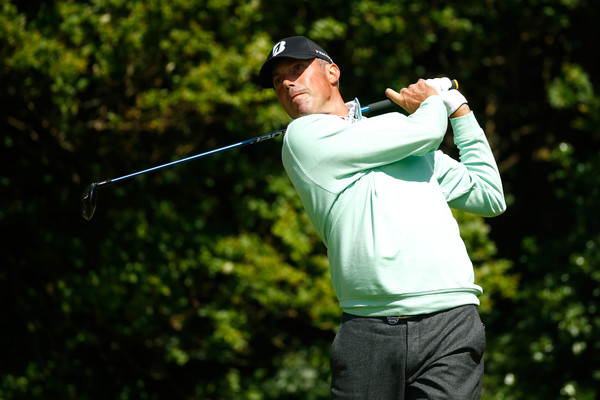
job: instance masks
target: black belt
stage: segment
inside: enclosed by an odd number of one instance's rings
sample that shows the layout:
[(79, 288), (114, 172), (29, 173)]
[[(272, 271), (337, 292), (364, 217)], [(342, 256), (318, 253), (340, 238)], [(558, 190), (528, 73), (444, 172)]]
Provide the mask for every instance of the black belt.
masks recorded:
[(401, 320), (413, 318), (418, 316), (360, 316), (349, 314), (344, 312), (342, 315), (342, 322), (343, 322), (355, 319), (361, 319), (366, 318), (379, 320), (391, 325), (395, 325)]

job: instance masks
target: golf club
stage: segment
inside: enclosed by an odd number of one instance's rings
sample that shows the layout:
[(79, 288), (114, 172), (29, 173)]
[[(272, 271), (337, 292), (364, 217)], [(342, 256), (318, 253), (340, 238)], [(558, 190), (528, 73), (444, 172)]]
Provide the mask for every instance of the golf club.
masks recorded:
[(171, 162), (133, 173), (124, 176), (90, 184), (85, 190), (81, 200), (81, 204), (82, 216), (89, 221), (93, 216), (96, 208), (97, 200), (97, 189), (100, 187), (150, 172), (182, 163), (235, 148), (246, 146), (277, 137), (285, 133), (286, 129), (282, 129), (277, 131), (220, 148), (209, 151)]
[[(274, 138), (283, 135), (287, 129), (282, 129), (277, 131), (220, 148), (209, 151), (140, 171), (123, 176), (98, 182), (91, 183), (84, 191), (81, 201), (81, 208), (82, 216), (89, 221), (93, 216), (96, 208), (98, 193), (98, 189), (103, 186), (161, 169), (228, 150), (246, 146)], [(387, 99), (361, 107), (361, 112), (372, 112), (391, 107), (395, 105), (391, 100)], [(452, 80), (450, 89), (458, 89), (458, 83), (456, 80)]]

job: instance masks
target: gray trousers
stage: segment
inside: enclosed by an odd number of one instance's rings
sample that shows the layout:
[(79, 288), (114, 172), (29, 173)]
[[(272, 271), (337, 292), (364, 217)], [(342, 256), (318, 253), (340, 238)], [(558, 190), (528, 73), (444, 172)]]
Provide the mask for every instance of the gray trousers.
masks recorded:
[(358, 317), (343, 313), (342, 322), (331, 348), (331, 368), (332, 374), (331, 399), (377, 399), (384, 400), (443, 399), (470, 400), (481, 399), (484, 364), (485, 331), (476, 306), (468, 305), (444, 311), (399, 320), (394, 324), (385, 317)]

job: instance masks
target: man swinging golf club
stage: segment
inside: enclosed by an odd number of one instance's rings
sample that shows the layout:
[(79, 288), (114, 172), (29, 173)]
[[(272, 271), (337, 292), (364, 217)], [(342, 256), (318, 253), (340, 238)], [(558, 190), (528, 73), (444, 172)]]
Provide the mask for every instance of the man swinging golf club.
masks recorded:
[[(462, 94), (452, 89), (449, 78), (421, 80), (397, 92), (387, 88), (387, 97), (406, 110), (409, 116), (394, 112), (371, 118), (363, 118), (357, 102), (345, 103), (339, 91), (340, 70), (325, 50), (306, 37), (296, 36), (280, 40), (273, 48), (259, 73), (261, 86), (274, 89), (282, 106), (293, 120), (288, 126), (282, 149), (283, 164), (316, 230), (327, 247), (332, 281), (343, 312), (340, 327), (331, 349), (331, 398), (339, 399), (480, 399), (483, 375), (485, 332), (477, 308), (482, 289), (474, 283), (473, 268), (450, 207), (488, 217), (501, 214), (506, 207), (498, 169), (486, 138)], [(449, 118), (460, 155), (460, 163), (437, 150), (447, 129)]]

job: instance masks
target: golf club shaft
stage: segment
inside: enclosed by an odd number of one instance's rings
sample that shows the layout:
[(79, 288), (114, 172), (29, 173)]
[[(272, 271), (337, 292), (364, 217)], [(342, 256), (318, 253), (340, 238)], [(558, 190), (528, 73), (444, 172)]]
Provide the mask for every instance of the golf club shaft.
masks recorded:
[(96, 187), (105, 185), (123, 180), (160, 169), (193, 160), (235, 148), (242, 147), (271, 139), (284, 134), (286, 130), (282, 129), (271, 133), (250, 139), (237, 143), (188, 157), (143, 170), (123, 176), (95, 183)]

